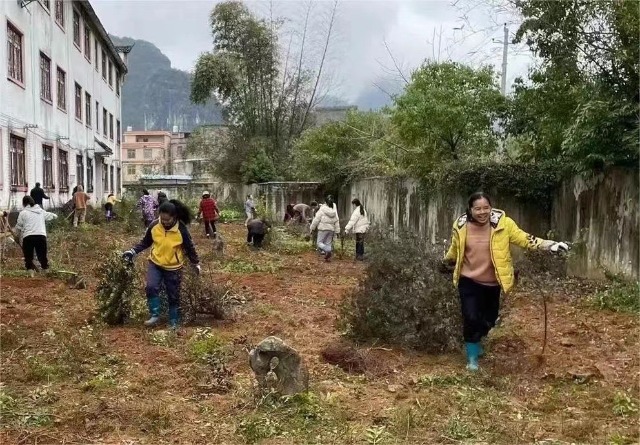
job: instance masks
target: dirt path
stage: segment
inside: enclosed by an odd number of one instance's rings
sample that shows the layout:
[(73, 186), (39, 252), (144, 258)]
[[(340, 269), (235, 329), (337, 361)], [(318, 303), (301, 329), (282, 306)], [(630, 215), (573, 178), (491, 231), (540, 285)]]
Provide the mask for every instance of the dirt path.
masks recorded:
[[(636, 443), (638, 439), (638, 325), (635, 317), (592, 309), (561, 294), (549, 295), (549, 343), (543, 360), (538, 357), (542, 339), (542, 312), (539, 298), (522, 290), (506, 302), (505, 322), (491, 334), (480, 375), (466, 374), (462, 354), (433, 356), (374, 344), (363, 349), (371, 357), (371, 370), (363, 375), (349, 374), (323, 361), (321, 351), (341, 339), (335, 322), (343, 296), (355, 287), (365, 268), (347, 258), (325, 263), (312, 251), (291, 255), (251, 251), (245, 244), (242, 225), (221, 225), (228, 246), (222, 263), (207, 253), (207, 241), (196, 226), (193, 231), (207, 277), (232, 282), (235, 290), (250, 299), (231, 321), (204, 321), (198, 326), (187, 326), (178, 338), (164, 338), (164, 330), (148, 331), (139, 326), (101, 327), (95, 324), (93, 293), (97, 280), (92, 276), (87, 290), (70, 290), (60, 281), (3, 276), (0, 285), (2, 376), (0, 400), (3, 427), (0, 431), (0, 443), (140, 443), (463, 443)], [(286, 402), (255, 398), (246, 351), (267, 335), (278, 335), (302, 353), (311, 373), (311, 394)], [(206, 326), (221, 341), (227, 353), (223, 372), (194, 360), (193, 341)], [(101, 260), (102, 246), (89, 247), (82, 258), (88, 275)], [(134, 238), (122, 237), (116, 247), (123, 247)], [(5, 270), (19, 268), (18, 260), (7, 263)], [(221, 390), (220, 380), (229, 386)]]

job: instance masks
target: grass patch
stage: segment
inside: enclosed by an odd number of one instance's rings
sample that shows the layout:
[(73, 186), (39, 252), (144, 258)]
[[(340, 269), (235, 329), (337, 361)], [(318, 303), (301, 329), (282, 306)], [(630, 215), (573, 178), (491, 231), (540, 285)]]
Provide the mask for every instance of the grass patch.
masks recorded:
[(291, 438), (295, 438), (306, 443), (327, 443), (334, 442), (337, 437), (343, 438), (346, 432), (344, 423), (336, 415), (336, 407), (329, 408), (313, 393), (308, 392), (289, 396), (281, 397), (274, 393), (270, 393), (261, 398), (255, 411), (240, 420), (235, 431), (240, 435), (246, 443), (256, 443), (267, 438)]
[(610, 283), (604, 289), (597, 292), (590, 299), (593, 304), (598, 308), (620, 312), (624, 312), (640, 314), (640, 281), (630, 281), (618, 276), (613, 276)]
[(67, 373), (64, 367), (57, 363), (48, 361), (46, 358), (39, 356), (27, 356), (25, 362), (25, 378), (29, 381), (51, 381), (66, 374)]
[(623, 417), (637, 416), (638, 412), (638, 406), (637, 402), (633, 400), (631, 396), (626, 393), (622, 392), (618, 392), (614, 397), (613, 406), (613, 411), (616, 416)]
[(274, 274), (281, 268), (280, 264), (274, 262), (270, 262), (267, 264), (259, 264), (241, 259), (235, 259), (227, 262), (223, 267), (223, 271), (231, 273), (243, 274), (254, 273), (267, 273)]
[[(53, 417), (45, 408), (36, 405), (37, 398), (30, 400), (21, 398), (13, 394), (5, 386), (0, 386), (0, 418), (3, 426), (26, 427), (40, 427), (49, 425), (53, 422)], [(49, 399), (51, 402), (55, 399)]]
[(158, 330), (148, 332), (147, 337), (149, 343), (155, 346), (172, 347), (176, 345), (177, 336), (175, 332), (171, 330)]

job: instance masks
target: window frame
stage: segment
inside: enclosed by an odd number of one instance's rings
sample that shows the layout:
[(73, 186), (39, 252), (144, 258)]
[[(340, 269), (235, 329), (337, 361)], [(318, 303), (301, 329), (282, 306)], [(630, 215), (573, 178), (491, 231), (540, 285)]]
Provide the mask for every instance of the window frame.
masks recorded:
[[(66, 73), (63, 69), (56, 65), (56, 89), (57, 95), (56, 104), (58, 109), (66, 113), (67, 112), (66, 93)], [(62, 93), (60, 86), (61, 84), (60, 79), (61, 79), (60, 75), (62, 72)], [(62, 104), (60, 103), (62, 99)]]
[[(7, 46), (7, 79), (23, 88), (25, 88), (25, 71), (24, 54), (25, 50), (24, 45), (24, 33), (15, 25), (9, 20), (6, 21), (6, 34), (7, 38), (6, 42)], [(11, 43), (10, 38), (10, 33), (15, 34), (19, 39), (19, 51), (15, 51), (14, 44)], [(19, 57), (18, 63), (15, 62), (15, 57)], [(13, 63), (11, 63), (10, 57), (13, 56)], [(19, 72), (15, 72), (17, 68)], [(20, 75), (17, 78), (16, 75)]]
[[(77, 9), (73, 7), (72, 18), (72, 27), (73, 35), (72, 37), (73, 43), (80, 52), (82, 52), (81, 46), (82, 44), (82, 24), (81, 15)], [(76, 24), (77, 26), (77, 36), (76, 33)], [(77, 17), (77, 23), (75, 22)], [(77, 42), (76, 40), (77, 37)]]
[[(62, 29), (63, 32), (65, 32), (64, 28), (65, 24), (64, 4), (64, 0), (53, 0), (55, 1), (54, 10), (55, 8), (54, 16), (54, 20), (58, 26)], [(60, 12), (60, 14), (57, 13)]]
[(102, 55), (102, 76), (103, 80), (107, 81), (107, 58), (106, 53), (103, 48), (101, 51)]
[(121, 143), (121, 124), (120, 120), (116, 119), (116, 142), (118, 145), (118, 147)]
[(110, 88), (113, 89), (113, 64), (111, 60), (109, 60), (108, 63), (108, 83)]
[(92, 158), (87, 157), (86, 166), (86, 177), (87, 175), (86, 192), (91, 194), (94, 190), (94, 172), (93, 167), (94, 159)]
[[(65, 192), (69, 190), (69, 158), (68, 151), (59, 147), (58, 148), (57, 154), (58, 178), (58, 188), (59, 192)], [(63, 164), (63, 160), (65, 161)]]
[(82, 101), (83, 91), (82, 87), (76, 82), (74, 82), (74, 95), (75, 119), (82, 123), (83, 119)]
[(112, 142), (114, 139), (114, 117), (112, 113), (109, 113), (109, 138)]
[[(134, 149), (127, 149), (127, 159), (136, 159), (136, 150)], [(130, 155), (133, 154), (133, 156)]]
[[(134, 164), (128, 164), (127, 167), (127, 176), (135, 176), (137, 173), (137, 166)], [(132, 172), (131, 173), (131, 168), (134, 171)]]
[[(153, 149), (151, 148), (144, 148), (143, 155), (143, 159), (148, 160), (152, 160), (153, 158)], [(150, 155), (148, 156), (147, 157), (147, 152)]]
[(92, 52), (91, 45), (91, 31), (89, 26), (85, 21), (84, 28), (84, 53), (85, 57), (89, 62), (91, 65), (92, 61), (91, 57)]
[[(12, 190), (26, 190), (27, 186), (26, 167), (26, 138), (10, 133), (9, 136), (9, 168), (10, 178), (9, 185)], [(21, 150), (20, 154), (17, 146), (14, 146), (13, 141), (21, 141), (22, 145)]]
[(42, 185), (45, 190), (55, 190), (55, 185), (53, 165), (54, 156), (53, 145), (49, 144), (42, 144), (42, 162), (43, 168), (42, 181)]
[(81, 153), (80, 155), (76, 155), (76, 184), (81, 185), (82, 185), (84, 189), (84, 177), (85, 173), (84, 168), (85, 170), (84, 163), (84, 157)]
[[(40, 99), (51, 105), (53, 104), (52, 99), (52, 90), (51, 86), (52, 82), (51, 64), (51, 58), (47, 56), (44, 52), (40, 51)], [(45, 79), (45, 74), (43, 70), (43, 62), (48, 63), (48, 79)], [(46, 95), (48, 89), (48, 98)]]
[(94, 44), (95, 56), (94, 54), (95, 60), (95, 68), (96, 72), (100, 73), (100, 64), (99, 59), (100, 51), (99, 53), (100, 48), (100, 44), (98, 38), (96, 37), (98, 36), (94, 37)]
[(96, 118), (95, 122), (96, 130), (97, 134), (100, 134), (100, 104), (96, 99), (95, 103), (96, 111)]
[(92, 101), (92, 97), (85, 89), (85, 124), (88, 128), (92, 128), (92, 107), (93, 103)]
[(103, 125), (103, 135), (105, 139), (108, 137), (108, 113), (106, 109), (106, 108), (103, 107), (103, 121), (102, 119)]

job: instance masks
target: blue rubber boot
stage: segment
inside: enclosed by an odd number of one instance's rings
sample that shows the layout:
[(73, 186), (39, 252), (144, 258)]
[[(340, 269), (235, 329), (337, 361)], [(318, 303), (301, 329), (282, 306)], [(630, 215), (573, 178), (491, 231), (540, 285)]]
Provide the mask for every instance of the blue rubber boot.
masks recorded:
[(467, 342), (465, 344), (467, 359), (467, 364), (466, 369), (472, 371), (476, 371), (479, 369), (478, 364), (478, 359), (481, 349), (482, 349), (479, 343), (473, 343)]
[(159, 319), (160, 309), (160, 298), (157, 296), (147, 297), (147, 303), (150, 315), (150, 318), (144, 322), (145, 326), (150, 327), (154, 326), (158, 323)]
[(173, 329), (177, 329), (179, 324), (179, 308), (176, 306), (170, 306), (168, 310), (169, 318), (169, 324), (172, 330)]

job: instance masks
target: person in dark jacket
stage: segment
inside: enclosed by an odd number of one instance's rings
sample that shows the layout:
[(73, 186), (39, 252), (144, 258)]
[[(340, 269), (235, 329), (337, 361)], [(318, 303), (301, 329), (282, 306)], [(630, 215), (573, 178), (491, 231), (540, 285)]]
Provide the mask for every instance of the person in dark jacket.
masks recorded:
[(248, 231), (247, 240), (247, 244), (251, 245), (252, 243), (255, 248), (262, 248), (262, 243), (267, 232), (271, 228), (270, 224), (263, 218), (259, 219), (252, 219), (248, 222), (247, 227)]
[(33, 199), (36, 205), (40, 206), (42, 209), (43, 205), (43, 199), (49, 200), (50, 198), (46, 195), (45, 191), (41, 188), (41, 184), (38, 182), (36, 182), (35, 187), (30, 191), (30, 195)]
[(176, 200), (171, 200), (163, 203), (159, 208), (159, 219), (153, 221), (147, 229), (144, 238), (130, 250), (123, 253), (123, 259), (132, 263), (134, 256), (151, 247), (147, 272), (147, 283), (146, 287), (147, 301), (150, 317), (144, 324), (148, 326), (154, 326), (159, 322), (160, 308), (160, 288), (164, 284), (168, 299), (169, 322), (172, 329), (177, 329), (179, 321), (180, 299), (180, 290), (183, 264), (186, 256), (199, 274), (200, 272), (199, 259), (188, 229), (191, 219), (190, 211), (184, 204)]

